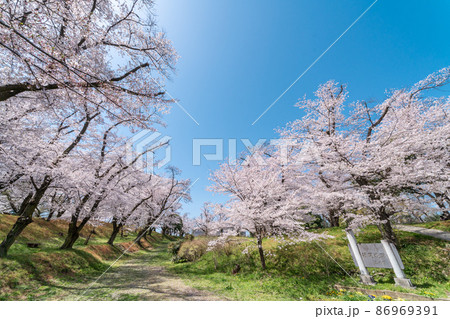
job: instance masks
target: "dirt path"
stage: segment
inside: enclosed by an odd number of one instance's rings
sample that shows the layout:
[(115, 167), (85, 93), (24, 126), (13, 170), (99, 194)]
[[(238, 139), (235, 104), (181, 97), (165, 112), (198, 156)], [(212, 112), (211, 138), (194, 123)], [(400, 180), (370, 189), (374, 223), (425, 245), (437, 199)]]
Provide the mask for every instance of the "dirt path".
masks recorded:
[(450, 241), (450, 233), (448, 232), (443, 231), (434, 229), (428, 229), (420, 227), (405, 225), (396, 225), (395, 228), (396, 228), (403, 231), (411, 232), (415, 233), (429, 236), (443, 240)]
[[(144, 254), (140, 254), (136, 256), (129, 257), (118, 266), (112, 268), (96, 283), (88, 290), (73, 287), (77, 292), (73, 291), (64, 299), (69, 300), (151, 300), (159, 301), (164, 300), (183, 300), (187, 301), (210, 300), (225, 300), (209, 292), (195, 289), (188, 286), (179, 278), (171, 274), (162, 266), (158, 265), (159, 262), (166, 261), (170, 257), (165, 253), (167, 244), (163, 244)], [(90, 286), (90, 283), (85, 283), (84, 287)]]

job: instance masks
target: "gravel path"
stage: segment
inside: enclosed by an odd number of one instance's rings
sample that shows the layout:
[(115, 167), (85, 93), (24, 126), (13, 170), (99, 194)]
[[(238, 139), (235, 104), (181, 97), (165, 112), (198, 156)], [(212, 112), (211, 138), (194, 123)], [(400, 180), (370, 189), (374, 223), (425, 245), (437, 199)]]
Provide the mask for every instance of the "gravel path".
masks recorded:
[(450, 233), (448, 232), (443, 231), (434, 229), (428, 229), (420, 227), (405, 225), (396, 225), (395, 228), (404, 231), (411, 232), (415, 233), (429, 236), (443, 240), (450, 241)]
[(130, 257), (111, 269), (86, 292), (85, 290), (91, 283), (85, 283), (77, 287), (71, 287), (70, 295), (63, 299), (70, 300), (140, 300), (161, 301), (165, 300), (180, 301), (221, 300), (226, 300), (207, 291), (198, 290), (188, 286), (179, 278), (171, 274), (162, 266), (158, 265), (158, 261), (166, 260), (170, 258), (161, 252), (166, 250), (166, 245), (160, 245), (147, 253)]

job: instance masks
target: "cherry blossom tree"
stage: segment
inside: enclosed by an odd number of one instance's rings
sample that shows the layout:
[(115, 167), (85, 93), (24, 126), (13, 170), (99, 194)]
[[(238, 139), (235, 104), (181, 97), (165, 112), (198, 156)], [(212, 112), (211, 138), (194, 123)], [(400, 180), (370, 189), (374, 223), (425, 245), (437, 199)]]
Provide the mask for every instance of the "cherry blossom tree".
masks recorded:
[(176, 212), (174, 213), (163, 215), (159, 223), (160, 225), (162, 235), (165, 236), (169, 235), (174, 236), (181, 236), (183, 233), (183, 220), (181, 216)]
[(212, 235), (212, 233), (214, 225), (214, 220), (215, 218), (212, 203), (208, 202), (205, 202), (202, 207), (200, 215), (194, 220), (195, 225), (195, 229), (199, 231), (204, 235), (207, 236)]
[[(410, 88), (390, 91), (387, 98), (380, 103), (371, 106), (364, 101), (346, 105), (346, 87), (331, 81), (319, 87), (315, 100), (302, 99), (297, 105), (307, 113), (304, 117), (289, 124), (281, 133), (283, 137), (297, 139), (300, 146), (295, 154), (304, 164), (300, 171), (310, 174), (310, 193), (314, 192), (307, 204), (311, 209), (320, 211), (327, 210), (331, 219), (333, 213), (344, 217), (351, 227), (360, 227), (368, 223), (374, 223), (378, 225), (384, 238), (393, 242), (397, 241), (391, 225), (391, 217), (406, 207), (425, 210), (436, 210), (435, 206), (428, 201), (417, 199), (427, 197), (433, 200), (445, 198), (449, 188), (449, 148), (448, 139), (449, 121), (448, 116), (449, 107), (448, 98), (434, 97), (424, 93), (448, 84), (450, 72), (447, 68), (434, 73)], [(445, 217), (446, 206), (445, 201), (436, 205), (442, 209)], [(299, 168), (293, 166), (293, 173)], [(434, 194), (444, 194), (441, 198)]]
[(300, 208), (300, 199), (296, 189), (290, 188), (286, 182), (287, 177), (283, 170), (285, 165), (280, 165), (280, 156), (267, 156), (269, 149), (259, 149), (235, 165), (223, 163), (217, 171), (213, 172), (210, 179), (213, 183), (210, 189), (216, 192), (230, 195), (230, 200), (222, 210), (226, 217), (225, 219), (227, 231), (224, 237), (242, 230), (246, 230), (255, 236), (262, 268), (266, 268), (265, 256), (262, 244), (263, 239), (269, 236), (280, 236), (289, 235), (297, 238), (304, 237), (311, 238), (315, 235), (305, 232), (303, 227), (306, 216)]
[(116, 237), (123, 228), (127, 226), (132, 226), (141, 215), (146, 213), (145, 210), (151, 205), (155, 190), (158, 186), (159, 176), (155, 175), (148, 175), (143, 172), (135, 171), (135, 174), (130, 174), (123, 178), (116, 186), (115, 191), (108, 194), (113, 198), (105, 200), (102, 209), (106, 211), (106, 215), (112, 216), (111, 222), (113, 227), (112, 232), (108, 241), (108, 244), (113, 245)]
[(194, 232), (195, 228), (195, 221), (194, 219), (190, 217), (188, 213), (185, 213), (181, 215), (183, 228), (182, 231), (183, 232), (182, 236), (184, 236), (188, 234), (192, 234)]
[(139, 245), (140, 241), (152, 228), (161, 227), (162, 218), (169, 215), (178, 214), (182, 206), (182, 202), (186, 202), (191, 200), (190, 194), (189, 190), (191, 186), (190, 180), (177, 179), (181, 172), (174, 167), (168, 167), (168, 176), (164, 177), (160, 187), (156, 193), (152, 201), (152, 205), (154, 205), (154, 209), (148, 209), (146, 214), (142, 215), (138, 223), (140, 230), (137, 235), (136, 239)]
[[(181, 232), (183, 224), (182, 219), (177, 212), (180, 207), (179, 202), (189, 199), (187, 186), (189, 181), (183, 181), (173, 180), (163, 176), (155, 175), (149, 175), (142, 172), (138, 174), (132, 174), (122, 181), (118, 194), (110, 193), (115, 200), (107, 201), (108, 205), (105, 207), (108, 215), (112, 217), (113, 230), (108, 243), (112, 245), (119, 231), (125, 226), (143, 228), (137, 238), (144, 237), (157, 227), (165, 227), (172, 232)], [(168, 186), (176, 183), (177, 185), (173, 188)], [(166, 203), (163, 198), (168, 198)], [(176, 177), (175, 172), (172, 178)]]
[[(72, 212), (69, 225), (68, 234), (65, 241), (61, 247), (63, 249), (72, 248), (82, 229), (99, 210), (106, 198), (111, 198), (110, 194), (114, 192), (119, 182), (129, 174), (135, 174), (140, 175), (138, 171), (136, 174), (134, 166), (145, 154), (154, 150), (158, 145), (153, 148), (149, 148), (133, 156), (133, 158), (127, 160), (127, 145), (123, 138), (113, 133), (118, 127), (118, 122), (106, 129), (102, 137), (102, 143), (98, 147), (96, 142), (93, 145), (94, 149), (88, 153), (92, 160), (88, 161), (84, 160), (83, 163), (90, 163), (85, 172), (85, 178), (83, 179), (85, 192), (79, 192), (78, 203)], [(100, 148), (96, 152), (95, 148)]]
[[(161, 123), (161, 115), (167, 111), (171, 101), (165, 99), (162, 84), (172, 69), (177, 57), (169, 42), (153, 21), (151, 11), (152, 1), (109, 1), (93, 0), (69, 1), (11, 1), (1, 0), (0, 5), (0, 121), (1, 133), (0, 190), (9, 192), (19, 184), (24, 194), (14, 202), (19, 217), (4, 241), (0, 245), (0, 256), (5, 256), (9, 248), (27, 225), (32, 222), (32, 217), (58, 180), (66, 179), (70, 175), (73, 152), (91, 142), (105, 126), (120, 122), (132, 131), (141, 128), (153, 129), (154, 123)], [(91, 207), (96, 207), (94, 199)]]

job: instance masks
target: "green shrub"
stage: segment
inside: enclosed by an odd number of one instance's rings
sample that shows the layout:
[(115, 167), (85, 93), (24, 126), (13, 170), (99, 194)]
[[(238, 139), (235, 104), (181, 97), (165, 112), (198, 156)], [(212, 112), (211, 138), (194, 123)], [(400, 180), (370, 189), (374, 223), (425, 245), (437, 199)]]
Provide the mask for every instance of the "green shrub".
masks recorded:
[(324, 228), (323, 221), (323, 220), (321, 217), (321, 216), (310, 213), (309, 215), (312, 217), (312, 220), (309, 222), (305, 224), (305, 229), (319, 229)]
[(206, 239), (195, 239), (191, 241), (185, 241), (181, 246), (178, 252), (177, 256), (179, 260), (182, 260), (190, 262), (194, 261), (198, 259), (205, 254), (206, 250), (207, 250), (208, 240)]
[(174, 257), (177, 256), (178, 253), (180, 249), (182, 244), (183, 244), (184, 240), (178, 240), (178, 241), (170, 243), (168, 246), (168, 250)]

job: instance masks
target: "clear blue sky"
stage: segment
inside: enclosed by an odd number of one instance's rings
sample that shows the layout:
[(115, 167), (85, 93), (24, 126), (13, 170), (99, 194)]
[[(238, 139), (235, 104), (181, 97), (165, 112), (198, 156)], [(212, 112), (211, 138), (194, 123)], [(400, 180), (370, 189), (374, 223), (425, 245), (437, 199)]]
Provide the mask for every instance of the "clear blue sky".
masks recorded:
[(168, 92), (199, 122), (199, 127), (176, 105), (165, 119), (168, 127), (159, 131), (172, 137), (172, 164), (180, 168), (184, 178), (199, 179), (191, 191), (193, 201), (185, 206), (184, 211), (197, 216), (204, 201), (221, 201), (220, 197), (214, 196), (206, 190), (210, 170), (217, 168), (218, 162), (202, 160), (201, 166), (192, 166), (192, 138), (223, 138), (227, 157), (227, 138), (247, 138), (254, 142), (261, 138), (277, 137), (273, 130), (302, 115), (293, 105), (304, 95), (311, 96), (319, 84), (331, 79), (348, 84), (351, 100), (363, 99), (382, 100), (387, 88), (398, 88), (412, 84), (430, 73), (450, 64), (450, 1), (408, 0), (399, 1), (379, 0), (307, 73), (252, 127), (252, 122), (363, 12), (374, 2), (369, 0), (283, 0), (277, 1), (251, 0), (157, 0), (155, 9), (159, 25), (167, 32), (180, 56), (176, 72), (167, 86)]

